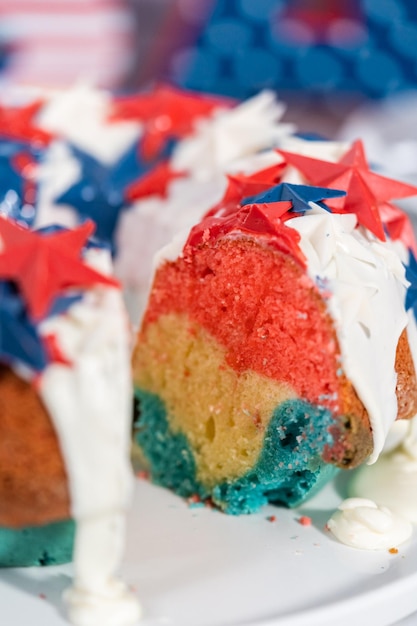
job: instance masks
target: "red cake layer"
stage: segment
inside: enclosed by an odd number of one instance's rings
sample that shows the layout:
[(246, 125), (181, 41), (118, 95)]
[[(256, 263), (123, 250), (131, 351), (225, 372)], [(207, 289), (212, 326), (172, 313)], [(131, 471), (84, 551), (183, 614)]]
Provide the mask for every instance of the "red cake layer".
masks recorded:
[(175, 262), (166, 262), (157, 273), (150, 304), (146, 314), (144, 327), (166, 312), (185, 313), (209, 332), (227, 349), (227, 363), (236, 371), (252, 370), (260, 374), (289, 384), (299, 396), (313, 403), (319, 403), (338, 413), (338, 398), (341, 390), (340, 355), (333, 327), (317, 288), (306, 275), (299, 261), (249, 237), (234, 234), (202, 246), (197, 250), (188, 250)]

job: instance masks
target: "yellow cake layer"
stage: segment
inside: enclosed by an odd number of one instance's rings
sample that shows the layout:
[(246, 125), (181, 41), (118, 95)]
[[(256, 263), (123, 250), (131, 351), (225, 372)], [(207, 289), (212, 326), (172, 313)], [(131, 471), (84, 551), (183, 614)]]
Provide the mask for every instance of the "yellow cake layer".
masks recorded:
[(133, 359), (134, 382), (137, 387), (158, 395), (165, 404), (171, 429), (175, 433), (182, 432), (186, 435), (194, 450), (197, 469), (197, 480), (209, 487), (218, 482), (239, 478), (257, 462), (263, 443), (265, 430), (274, 410), (281, 402), (297, 396), (287, 384), (274, 381), (251, 371), (237, 373), (226, 364), (224, 348), (202, 328), (182, 314), (169, 313), (161, 316), (143, 331)]

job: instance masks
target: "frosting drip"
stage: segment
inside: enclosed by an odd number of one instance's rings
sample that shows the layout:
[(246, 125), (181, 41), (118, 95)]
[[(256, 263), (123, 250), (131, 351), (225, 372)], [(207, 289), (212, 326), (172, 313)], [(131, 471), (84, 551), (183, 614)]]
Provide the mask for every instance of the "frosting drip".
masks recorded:
[[(133, 477), (129, 461), (131, 414), (130, 352), (128, 326), (120, 292), (117, 288), (97, 287), (87, 292), (62, 315), (56, 315), (43, 322), (41, 332), (55, 335), (62, 354), (70, 364), (52, 363), (45, 371), (40, 380), (40, 394), (53, 419), (67, 470), (71, 499), (72, 515), (77, 524), (74, 559), (74, 587), (66, 595), (70, 617), (76, 626), (87, 626), (94, 624), (122, 626), (133, 623), (139, 614), (137, 602), (121, 583), (114, 580), (114, 573), (120, 564), (124, 542), (124, 515), (132, 493)], [(90, 250), (87, 254), (90, 262), (103, 271), (110, 261), (106, 250)]]
[(409, 539), (412, 534), (412, 524), (384, 506), (379, 506), (371, 500), (363, 498), (349, 498), (342, 502), (327, 524), (328, 528), (340, 542), (355, 548), (371, 550), (379, 550), (388, 549), (400, 545)]

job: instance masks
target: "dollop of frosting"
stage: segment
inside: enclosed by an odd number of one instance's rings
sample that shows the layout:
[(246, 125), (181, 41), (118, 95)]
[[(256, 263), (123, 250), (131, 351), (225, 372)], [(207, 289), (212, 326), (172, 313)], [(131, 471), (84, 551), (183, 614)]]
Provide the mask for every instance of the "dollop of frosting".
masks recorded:
[(412, 534), (412, 524), (384, 506), (378, 506), (374, 501), (364, 498), (349, 498), (342, 502), (327, 523), (328, 528), (339, 541), (351, 547), (369, 550), (383, 550), (398, 546), (408, 540)]
[(141, 616), (141, 612), (139, 604), (133, 595), (121, 581), (117, 580), (113, 580), (99, 593), (95, 594), (85, 590), (76, 588), (72, 588), (66, 591), (64, 595), (64, 600), (68, 608), (68, 615), (71, 622), (74, 626), (132, 626), (137, 623)]

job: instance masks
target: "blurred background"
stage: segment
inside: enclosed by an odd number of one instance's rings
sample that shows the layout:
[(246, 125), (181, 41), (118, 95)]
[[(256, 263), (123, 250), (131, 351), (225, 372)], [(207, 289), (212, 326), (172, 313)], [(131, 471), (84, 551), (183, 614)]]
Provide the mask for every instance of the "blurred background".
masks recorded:
[(221, 94), (243, 99), (265, 88), (273, 89), (288, 106), (286, 118), (297, 123), (300, 130), (344, 138), (363, 135), (371, 153), (394, 146), (397, 174), (414, 177), (417, 171), (416, 95), (417, 91), (417, 2), (413, 0), (0, 0), (0, 87), (6, 89), (11, 85), (42, 85), (61, 88), (82, 81), (119, 91), (130, 91), (145, 88), (154, 81), (163, 80), (192, 89)]

